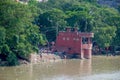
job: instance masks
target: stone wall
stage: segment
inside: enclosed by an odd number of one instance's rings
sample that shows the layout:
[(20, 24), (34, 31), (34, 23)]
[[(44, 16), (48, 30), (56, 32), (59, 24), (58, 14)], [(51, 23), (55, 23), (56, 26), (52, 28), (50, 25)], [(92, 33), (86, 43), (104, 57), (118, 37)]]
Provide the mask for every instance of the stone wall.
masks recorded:
[(53, 54), (41, 53), (43, 54), (41, 54), (34, 53), (30, 55), (30, 62), (33, 63), (46, 62), (57, 61), (61, 59), (60, 56)]

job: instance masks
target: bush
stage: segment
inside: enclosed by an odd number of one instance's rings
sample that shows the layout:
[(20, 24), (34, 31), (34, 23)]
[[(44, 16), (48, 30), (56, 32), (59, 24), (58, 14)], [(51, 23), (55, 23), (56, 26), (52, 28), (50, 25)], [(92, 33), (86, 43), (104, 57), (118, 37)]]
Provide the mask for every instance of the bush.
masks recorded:
[(6, 59), (8, 61), (8, 65), (11, 66), (17, 65), (18, 64), (18, 60), (15, 54), (11, 52), (10, 52)]
[(1, 48), (1, 53), (4, 55), (8, 55), (8, 54), (10, 51), (10, 49), (8, 45), (6, 44), (4, 44)]

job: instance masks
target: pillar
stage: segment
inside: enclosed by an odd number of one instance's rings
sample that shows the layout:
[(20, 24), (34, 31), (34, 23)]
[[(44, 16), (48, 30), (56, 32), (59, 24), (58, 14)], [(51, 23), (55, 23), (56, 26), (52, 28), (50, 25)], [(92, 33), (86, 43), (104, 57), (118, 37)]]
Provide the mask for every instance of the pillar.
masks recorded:
[(88, 41), (88, 47), (87, 45), (85, 50), (84, 48), (84, 58), (89, 59), (91, 59), (92, 55), (92, 46), (91, 41), (89, 36)]
[(92, 55), (91, 57), (91, 49), (84, 49), (84, 58), (89, 59), (91, 59)]
[(80, 43), (81, 43), (80, 46), (80, 55), (81, 53), (80, 58), (83, 59), (84, 59), (84, 55), (82, 45), (83, 45), (82, 41), (82, 37), (81, 36)]

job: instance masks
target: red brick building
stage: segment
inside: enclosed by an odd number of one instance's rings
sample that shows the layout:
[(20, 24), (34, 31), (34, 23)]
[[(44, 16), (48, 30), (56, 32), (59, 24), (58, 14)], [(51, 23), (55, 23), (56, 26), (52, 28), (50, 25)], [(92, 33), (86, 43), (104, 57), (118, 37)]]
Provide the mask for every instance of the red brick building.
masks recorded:
[(77, 28), (66, 28), (66, 31), (63, 31), (59, 32), (59, 33), (56, 40), (55, 46), (55, 50), (57, 50), (59, 52), (64, 52), (64, 51), (69, 54), (79, 54), (80, 56), (80, 58), (89, 58), (87, 59), (91, 58), (92, 44), (91, 40), (94, 35), (93, 33), (88, 33), (78, 32)]

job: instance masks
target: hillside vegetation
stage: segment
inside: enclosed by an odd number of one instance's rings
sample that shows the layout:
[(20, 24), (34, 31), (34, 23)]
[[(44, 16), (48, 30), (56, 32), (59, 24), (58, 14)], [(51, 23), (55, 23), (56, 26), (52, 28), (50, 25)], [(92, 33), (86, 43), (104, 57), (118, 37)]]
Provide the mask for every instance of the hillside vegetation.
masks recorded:
[(119, 37), (120, 31), (120, 16), (119, 7), (115, 8), (117, 9), (107, 6), (105, 6), (98, 4), (96, 0), (50, 0), (46, 2), (38, 2), (35, 0), (30, 0), (27, 5), (25, 4), (21, 4), (21, 3), (10, 0), (1, 0), (0, 5), (0, 60), (3, 61), (8, 61), (8, 65), (15, 65), (19, 64), (18, 61), (19, 58), (28, 58), (29, 55), (33, 52), (38, 52), (38, 46), (42, 46), (46, 44), (47, 41), (52, 42), (50, 41), (55, 41), (58, 31), (64, 30), (66, 26), (67, 27), (76, 27), (82, 32), (93, 32), (95, 35), (93, 41), (97, 43), (101, 47), (106, 47), (112, 45), (120, 46), (120, 35)]

